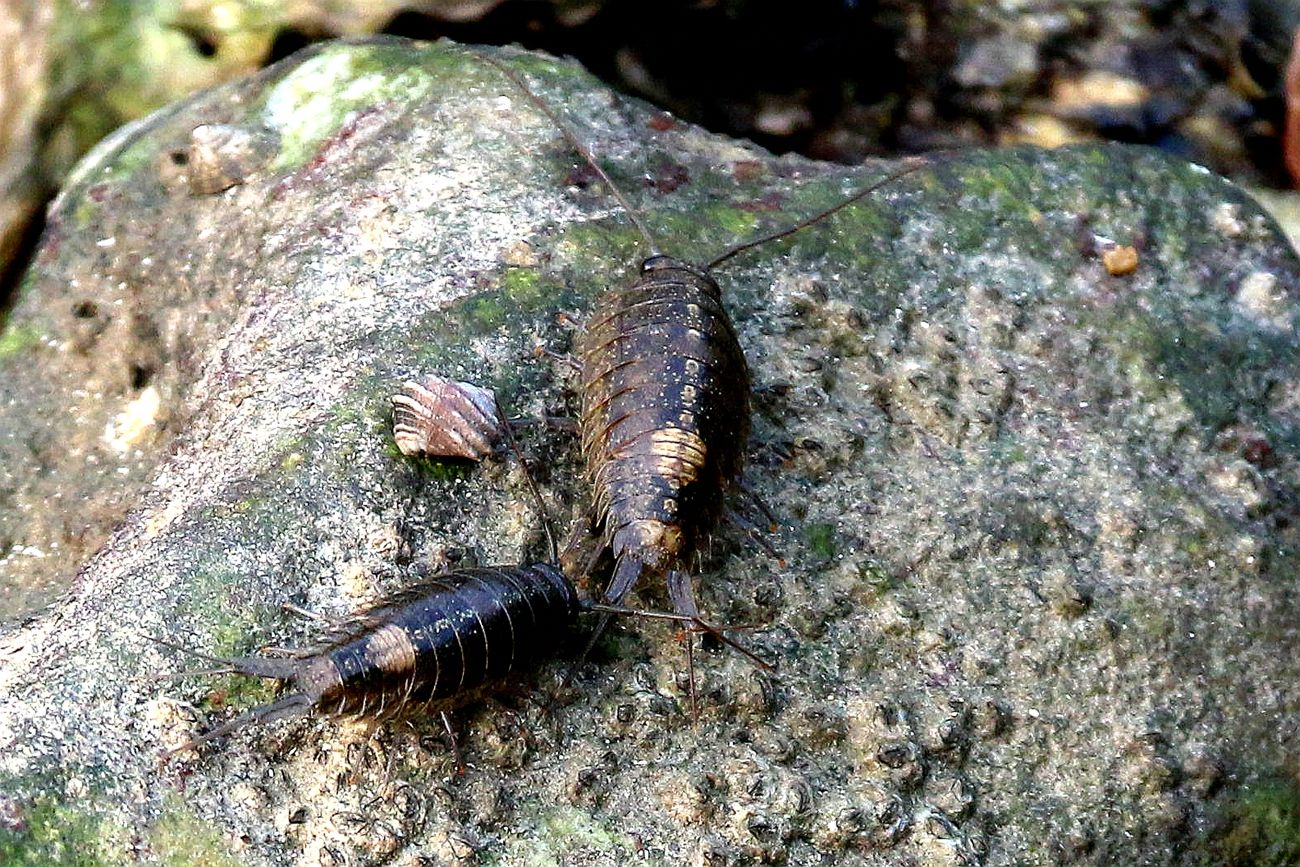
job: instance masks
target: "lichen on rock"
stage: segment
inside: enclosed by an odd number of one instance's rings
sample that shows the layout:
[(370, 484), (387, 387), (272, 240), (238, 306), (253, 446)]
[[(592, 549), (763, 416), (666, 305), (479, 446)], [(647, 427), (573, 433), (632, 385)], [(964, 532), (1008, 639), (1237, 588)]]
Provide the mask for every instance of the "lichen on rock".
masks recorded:
[[(780, 667), (771, 675), (719, 647), (697, 654), (702, 718), (689, 719), (682, 652), (667, 624), (619, 623), (568, 687), (557, 664), (457, 718), (464, 776), (432, 720), (379, 728), (323, 719), (277, 724), (163, 765), (161, 751), (268, 694), (240, 679), (169, 678), (191, 663), (148, 639), (156, 634), (218, 656), (306, 643), (313, 628), (281, 610), (285, 600), (328, 614), (345, 613), (449, 559), (517, 563), (546, 556), (541, 524), (514, 462), (465, 467), (403, 458), (393, 444), (387, 400), (402, 381), (430, 372), (490, 388), (514, 417), (573, 413), (572, 373), (534, 349), (563, 350), (595, 291), (636, 272), (639, 239), (552, 126), (495, 70), (462, 46), (381, 40), (318, 45), (250, 79), (181, 102), (110, 138), (81, 167), (53, 210), (40, 254), (0, 340), (0, 527), (8, 552), (3, 581), (79, 573), (61, 598), (0, 637), (0, 855), (48, 864), (75, 850), (89, 863), (417, 864), (654, 863), (729, 864), (1206, 863), (1295, 852), (1300, 742), (1282, 722), (1300, 712), (1296, 642), (1297, 258), (1255, 204), (1225, 180), (1151, 152), (1115, 147), (952, 154), (797, 236), (750, 252), (717, 273), (759, 385), (749, 479), (781, 519), (779, 564), (724, 527), (698, 570), (702, 606), (718, 622), (766, 624), (747, 640)], [(607, 91), (575, 66), (507, 49), (495, 52), (528, 76), (626, 188), (669, 251), (694, 260), (828, 206), (889, 168), (827, 166), (716, 138)], [(277, 146), (228, 189), (194, 196), (176, 159), (204, 123), (267, 131)], [(575, 443), (540, 424), (520, 437), (560, 529), (587, 508)], [(1136, 268), (1112, 275), (1100, 257), (1109, 244), (1134, 248)]]

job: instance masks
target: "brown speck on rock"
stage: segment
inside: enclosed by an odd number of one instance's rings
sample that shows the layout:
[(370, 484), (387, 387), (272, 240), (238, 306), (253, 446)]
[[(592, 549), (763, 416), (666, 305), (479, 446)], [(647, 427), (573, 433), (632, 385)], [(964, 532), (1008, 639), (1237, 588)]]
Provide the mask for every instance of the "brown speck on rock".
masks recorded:
[(501, 259), (503, 264), (514, 267), (534, 268), (541, 264), (542, 259), (538, 250), (527, 241), (521, 240), (509, 246), (502, 252)]
[(754, 160), (737, 160), (732, 165), (732, 174), (735, 180), (741, 183), (749, 183), (757, 180), (763, 176), (765, 169), (761, 162)]
[(1126, 276), (1135, 272), (1138, 266), (1139, 260), (1137, 249), (1132, 246), (1118, 245), (1102, 250), (1101, 255), (1102, 262), (1107, 272), (1112, 276)]
[(647, 184), (660, 193), (672, 193), (685, 184), (690, 182), (689, 170), (683, 165), (676, 163), (672, 163), (659, 168), (651, 179), (647, 179)]
[(651, 129), (657, 131), (662, 132), (674, 129), (679, 124), (674, 117), (665, 112), (660, 112), (653, 115), (647, 122), (647, 126)]

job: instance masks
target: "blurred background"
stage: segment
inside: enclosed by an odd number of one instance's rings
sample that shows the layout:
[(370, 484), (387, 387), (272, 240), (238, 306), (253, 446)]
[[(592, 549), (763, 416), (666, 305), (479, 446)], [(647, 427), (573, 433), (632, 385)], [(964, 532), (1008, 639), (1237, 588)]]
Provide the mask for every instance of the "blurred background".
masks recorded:
[(1300, 3), (1273, 0), (1002, 0), (998, 2), (883, 0), (350, 0), (8, 0), (0, 5), (0, 299), (9, 297), (40, 232), (42, 210), (80, 155), (113, 129), (196, 90), (254, 71), (316, 40), (372, 33), (522, 46), (575, 57), (606, 82), (716, 132), (752, 139), (770, 150), (850, 163), (872, 156), (918, 153), (934, 149), (1021, 143), (1048, 146), (1103, 139), (1150, 145), (1199, 163), (1250, 187), (1291, 229), (1300, 164), (1300, 60), (1293, 59)]

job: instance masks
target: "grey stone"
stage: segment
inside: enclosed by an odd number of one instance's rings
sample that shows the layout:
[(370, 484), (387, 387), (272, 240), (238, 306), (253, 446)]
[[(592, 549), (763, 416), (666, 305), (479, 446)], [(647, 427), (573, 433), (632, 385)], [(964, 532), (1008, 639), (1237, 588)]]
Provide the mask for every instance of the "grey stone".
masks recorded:
[[(87, 863), (412, 864), (901, 864), (1208, 863), (1290, 857), (1300, 796), (1287, 771), (1300, 762), (1297, 561), (1297, 260), (1272, 223), (1238, 188), (1193, 166), (1120, 146), (951, 154), (793, 238), (748, 252), (717, 273), (759, 385), (749, 480), (781, 519), (775, 563), (740, 532), (722, 527), (698, 571), (701, 605), (718, 622), (767, 624), (744, 639), (779, 668), (772, 674), (719, 647), (696, 653), (702, 714), (691, 721), (672, 626), (638, 619), (618, 623), (567, 688), (558, 662), (457, 717), (464, 776), (432, 719), (378, 727), (313, 718), (276, 724), (162, 763), (161, 750), (272, 694), (244, 679), (171, 676), (195, 664), (148, 638), (154, 634), (218, 656), (307, 643), (315, 629), (281, 610), (282, 601), (341, 616), (448, 558), (515, 563), (546, 556), (540, 524), (515, 461), (464, 467), (403, 459), (392, 443), (387, 398), (405, 379), (431, 372), (491, 388), (513, 416), (573, 413), (575, 377), (532, 350), (569, 345), (560, 311), (578, 318), (602, 285), (630, 279), (643, 252), (637, 235), (552, 126), (496, 71), (456, 45), (376, 41), (316, 46), (255, 77), (169, 107), (107, 141), (84, 162), (52, 211), (46, 240), (0, 339), (0, 526), (8, 551), (5, 585), (78, 573), (56, 604), (6, 628), (0, 653), (0, 862), (52, 863), (74, 851)], [(696, 260), (828, 206), (892, 167), (847, 168), (770, 155), (687, 127), (605, 89), (572, 64), (501, 50), (596, 151), (673, 253)], [(268, 132), (276, 155), (243, 164), (228, 190), (193, 196), (175, 156), (203, 123)], [(520, 437), (560, 530), (586, 509), (575, 442), (539, 425)], [(1135, 272), (1112, 277), (1099, 256), (1118, 245), (1137, 249)], [(647, 586), (643, 604), (663, 607), (662, 587)]]

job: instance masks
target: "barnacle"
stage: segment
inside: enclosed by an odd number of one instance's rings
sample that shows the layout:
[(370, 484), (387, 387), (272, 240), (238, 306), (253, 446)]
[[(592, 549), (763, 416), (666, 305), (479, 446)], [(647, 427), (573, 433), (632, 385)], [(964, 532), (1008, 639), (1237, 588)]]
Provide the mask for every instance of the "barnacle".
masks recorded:
[(489, 390), (467, 383), (430, 375), (419, 381), (405, 382), (400, 393), (392, 397), (394, 416), (394, 439), (403, 455), (462, 458), (478, 461), (492, 454), (499, 439), (504, 432), (494, 394)]

